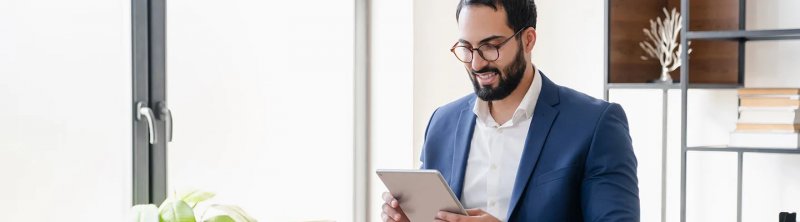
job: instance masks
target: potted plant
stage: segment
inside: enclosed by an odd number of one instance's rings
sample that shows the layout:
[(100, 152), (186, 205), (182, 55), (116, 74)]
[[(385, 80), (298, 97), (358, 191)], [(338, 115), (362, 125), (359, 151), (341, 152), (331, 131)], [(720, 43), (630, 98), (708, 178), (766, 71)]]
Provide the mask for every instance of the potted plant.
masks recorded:
[[(214, 193), (196, 190), (192, 190), (188, 192), (175, 193), (164, 201), (159, 207), (152, 204), (144, 204), (133, 206), (132, 209), (131, 221), (138, 222), (196, 222), (200, 221), (205, 222), (254, 222), (256, 221), (238, 206), (232, 205), (212, 204), (207, 208), (198, 216), (199, 211), (197, 205), (214, 197)], [(207, 218), (206, 214), (209, 211), (213, 212)]]

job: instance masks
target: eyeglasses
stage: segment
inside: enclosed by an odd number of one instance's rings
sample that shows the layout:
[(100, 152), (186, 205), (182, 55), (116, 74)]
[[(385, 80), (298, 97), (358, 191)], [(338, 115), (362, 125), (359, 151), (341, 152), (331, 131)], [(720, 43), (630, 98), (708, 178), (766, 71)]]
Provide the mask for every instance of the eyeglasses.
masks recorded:
[(458, 42), (454, 44), (450, 50), (457, 58), (459, 60), (465, 63), (471, 63), (473, 60), (473, 52), (477, 51), (480, 56), (485, 60), (491, 62), (496, 61), (499, 57), (499, 49), (511, 39), (526, 29), (521, 29), (513, 35), (502, 42), (498, 44), (494, 45), (494, 44), (485, 43), (476, 48), (472, 48), (464, 45), (458, 46)]

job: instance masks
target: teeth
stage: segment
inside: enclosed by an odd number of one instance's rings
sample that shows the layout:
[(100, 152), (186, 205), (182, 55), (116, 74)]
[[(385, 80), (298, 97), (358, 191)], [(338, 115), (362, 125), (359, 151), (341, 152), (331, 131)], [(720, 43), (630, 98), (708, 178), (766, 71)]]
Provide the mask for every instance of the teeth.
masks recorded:
[(495, 76), (497, 74), (493, 72), (489, 73), (476, 74), (477, 77), (481, 79), (488, 79)]

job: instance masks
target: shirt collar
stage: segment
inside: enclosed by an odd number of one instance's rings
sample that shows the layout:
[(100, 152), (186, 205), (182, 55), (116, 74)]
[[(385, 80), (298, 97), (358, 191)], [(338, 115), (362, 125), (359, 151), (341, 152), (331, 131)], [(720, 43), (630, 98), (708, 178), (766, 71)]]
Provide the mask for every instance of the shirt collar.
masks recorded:
[[(511, 125), (515, 124), (532, 117), (539, 95), (541, 91), (542, 83), (540, 71), (534, 67), (534, 77), (532, 82), (524, 97), (515, 111), (511, 120)], [(476, 98), (476, 102), (473, 108), (473, 110), (480, 122), (489, 126), (499, 126), (505, 123), (496, 123), (494, 119), (491, 116), (489, 110), (489, 102), (483, 100), (479, 98)]]

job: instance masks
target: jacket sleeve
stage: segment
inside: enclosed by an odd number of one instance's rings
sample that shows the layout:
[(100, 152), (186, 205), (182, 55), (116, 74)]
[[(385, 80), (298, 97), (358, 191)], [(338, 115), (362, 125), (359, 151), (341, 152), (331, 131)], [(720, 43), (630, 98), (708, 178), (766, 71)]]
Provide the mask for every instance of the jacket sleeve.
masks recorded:
[(439, 108), (438, 109), (437, 107), (431, 115), (431, 116), (427, 125), (426, 128), (423, 139), (423, 146), (420, 150), (420, 160), (421, 162), (420, 169), (427, 169), (427, 167), (425, 163), (425, 158), (426, 146), (428, 138), (427, 136), (431, 126), (431, 123), (434, 119), (434, 117)]
[(637, 174), (637, 161), (633, 149), (626, 116), (621, 106), (611, 103), (604, 111), (597, 123), (589, 151), (586, 160), (581, 190), (582, 192), (581, 199), (584, 221), (640, 221), (640, 205)]

